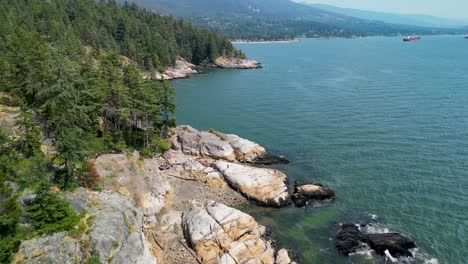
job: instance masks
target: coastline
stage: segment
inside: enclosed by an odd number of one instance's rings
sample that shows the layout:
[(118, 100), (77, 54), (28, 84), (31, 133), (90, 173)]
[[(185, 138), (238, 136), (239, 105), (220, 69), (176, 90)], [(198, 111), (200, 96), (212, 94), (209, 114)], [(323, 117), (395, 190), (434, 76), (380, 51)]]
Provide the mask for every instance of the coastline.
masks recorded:
[(231, 41), (231, 43), (236, 44), (272, 44), (291, 43), (298, 42), (302, 39), (300, 38), (293, 38), (295, 39), (285, 40), (278, 40), (262, 41), (258, 41), (240, 40), (235, 40)]

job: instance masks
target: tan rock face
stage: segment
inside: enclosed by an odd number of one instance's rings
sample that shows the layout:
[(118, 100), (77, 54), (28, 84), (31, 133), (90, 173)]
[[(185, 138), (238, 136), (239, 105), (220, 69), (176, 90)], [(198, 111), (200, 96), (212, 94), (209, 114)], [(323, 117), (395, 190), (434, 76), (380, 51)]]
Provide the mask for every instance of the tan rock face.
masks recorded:
[(193, 203), (184, 213), (182, 222), (185, 236), (190, 245), (196, 252), (200, 259), (205, 263), (256, 263), (273, 264), (275, 259), (274, 254), (274, 250), (269, 242), (262, 237), (265, 232), (265, 228), (261, 226), (249, 215), (237, 210), (211, 200), (207, 200), (204, 204)]
[(290, 204), (290, 200), (287, 183), (287, 176), (278, 170), (252, 167), (234, 163), (222, 161), (218, 161), (214, 163), (215, 168), (221, 173), (229, 184), (235, 189), (241, 192), (245, 196), (261, 205), (267, 206), (280, 207)]
[(233, 134), (222, 134), (224, 140), (230, 144), (234, 150), (236, 155), (236, 160), (243, 162), (253, 162), (257, 159), (268, 154), (265, 148), (256, 143)]
[(286, 249), (279, 249), (276, 256), (276, 260), (275, 264), (296, 264), (296, 262), (293, 262), (290, 258)]

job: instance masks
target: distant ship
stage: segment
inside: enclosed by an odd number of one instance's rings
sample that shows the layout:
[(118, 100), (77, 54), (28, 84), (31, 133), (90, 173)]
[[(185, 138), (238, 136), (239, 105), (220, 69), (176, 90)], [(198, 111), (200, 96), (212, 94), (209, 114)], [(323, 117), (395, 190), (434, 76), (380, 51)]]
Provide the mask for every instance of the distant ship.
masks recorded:
[(468, 39), (468, 35), (467, 35), (463, 38)]
[(405, 36), (403, 39), (403, 41), (407, 42), (418, 41), (422, 38), (418, 36)]

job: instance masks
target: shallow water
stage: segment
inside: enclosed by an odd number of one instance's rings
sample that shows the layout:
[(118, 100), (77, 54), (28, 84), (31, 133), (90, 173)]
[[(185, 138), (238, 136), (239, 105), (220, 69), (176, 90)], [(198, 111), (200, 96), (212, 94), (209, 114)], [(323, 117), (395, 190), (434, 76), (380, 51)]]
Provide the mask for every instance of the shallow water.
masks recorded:
[(363, 256), (343, 257), (336, 252), (333, 239), (337, 224), (343, 221), (370, 221), (370, 213), (378, 216), (377, 222), (414, 239), (427, 259), (437, 259), (439, 263), (468, 264), (468, 41), (460, 37), (424, 37), (421, 42), (403, 43), (400, 38), (379, 38), (319, 40), (305, 40), (293, 43), (271, 44), (237, 44), (248, 56), (262, 62), (266, 68), (258, 70), (210, 70), (209, 74), (174, 82), (179, 108), (177, 114), (179, 124), (189, 124), (198, 129), (212, 128), (225, 132), (235, 133), (262, 144), (275, 153), (287, 156), (291, 161), (290, 165), (281, 167), (292, 180), (318, 181), (331, 187), (337, 192), (337, 199), (332, 204), (316, 208), (298, 208), (268, 209), (254, 207), (246, 209), (263, 224), (271, 228), (280, 245), (293, 248), (300, 263), (380, 263), (376, 259)]

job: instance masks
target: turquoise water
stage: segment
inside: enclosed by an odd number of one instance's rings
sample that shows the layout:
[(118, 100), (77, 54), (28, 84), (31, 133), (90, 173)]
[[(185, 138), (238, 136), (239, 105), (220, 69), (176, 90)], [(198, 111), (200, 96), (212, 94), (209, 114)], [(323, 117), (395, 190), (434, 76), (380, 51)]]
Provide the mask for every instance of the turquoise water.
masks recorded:
[[(177, 115), (179, 124), (190, 124), (199, 130), (212, 128), (241, 135), (262, 144), (275, 153), (287, 156), (291, 161), (290, 165), (281, 167), (293, 181), (297, 179), (322, 182), (337, 191), (337, 200), (328, 206), (301, 209), (293, 208), (276, 209), (248, 208), (250, 212), (263, 224), (272, 229), (280, 245), (293, 248), (300, 263), (378, 263), (379, 261), (358, 256), (349, 258), (341, 256), (335, 251), (333, 239), (337, 224), (343, 221), (368, 221), (370, 213), (378, 216), (377, 222), (414, 239), (426, 258), (449, 264), (468, 264), (468, 41), (460, 37), (425, 37), (421, 42), (403, 43), (400, 38), (371, 38), (348, 40), (308, 40), (284, 44), (243, 44), (238, 46), (251, 57), (264, 63), (265, 68), (258, 70), (211, 70), (209, 74), (174, 82), (179, 106)], [(425, 263), (421, 259), (414, 263)]]

